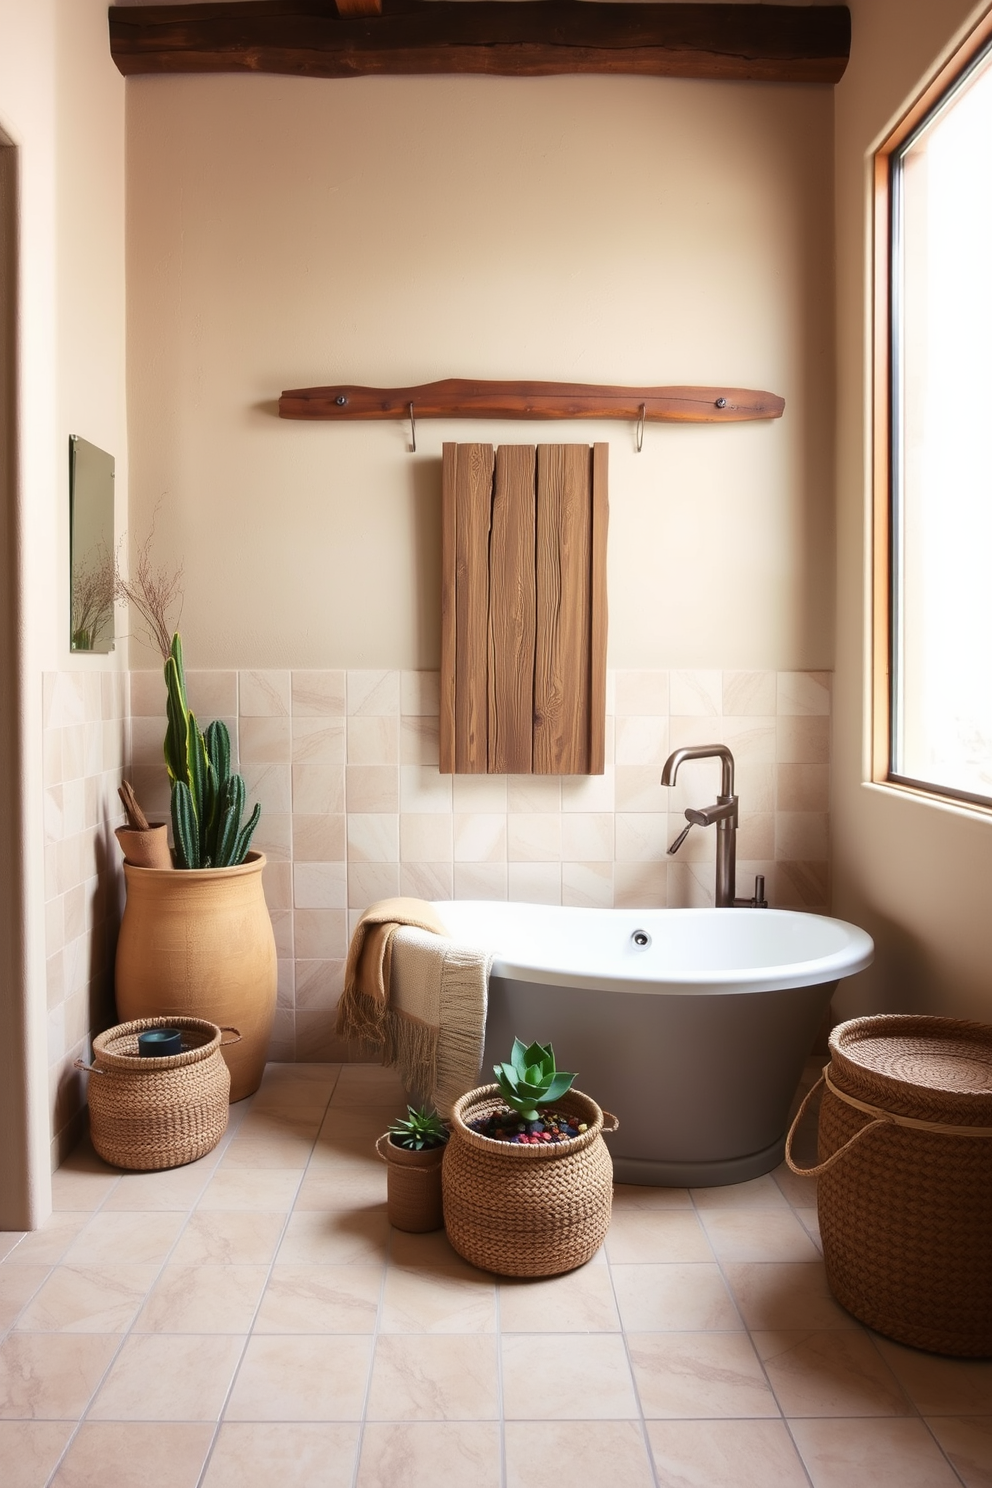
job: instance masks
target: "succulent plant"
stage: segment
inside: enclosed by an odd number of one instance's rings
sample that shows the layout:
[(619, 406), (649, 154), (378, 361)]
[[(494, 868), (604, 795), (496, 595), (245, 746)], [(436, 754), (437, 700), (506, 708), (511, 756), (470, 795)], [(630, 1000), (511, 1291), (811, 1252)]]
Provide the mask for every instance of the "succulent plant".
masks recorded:
[(212, 722), (203, 734), (188, 706), (181, 638), (175, 633), (165, 669), (167, 693), (167, 730), (163, 749), (172, 790), (171, 799), (173, 831), (178, 868), (190, 869), (233, 866), (243, 862), (261, 813), (257, 803), (248, 821), (242, 824), (246, 798), (245, 780), (238, 774), (232, 774), (230, 736), (223, 721)]
[(437, 1111), (426, 1107), (414, 1108), (408, 1105), (408, 1116), (397, 1120), (388, 1129), (391, 1139), (395, 1145), (412, 1150), (429, 1150), (442, 1146), (448, 1141), (449, 1131)]
[(556, 1101), (569, 1090), (575, 1078), (575, 1074), (557, 1070), (552, 1045), (535, 1043), (525, 1046), (520, 1038), (515, 1038), (509, 1062), (494, 1066), (496, 1081), (503, 1099), (527, 1121), (538, 1120), (538, 1107)]

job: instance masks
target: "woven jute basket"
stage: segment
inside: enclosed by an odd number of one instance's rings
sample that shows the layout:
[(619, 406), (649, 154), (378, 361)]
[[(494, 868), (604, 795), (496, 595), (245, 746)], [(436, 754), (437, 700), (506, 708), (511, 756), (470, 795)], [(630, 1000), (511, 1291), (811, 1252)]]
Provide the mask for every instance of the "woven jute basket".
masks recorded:
[(496, 1084), (469, 1091), (452, 1108), (450, 1139), (445, 1152), (442, 1170), (444, 1221), (450, 1243), (457, 1252), (480, 1269), (508, 1276), (551, 1276), (572, 1270), (590, 1260), (604, 1240), (611, 1218), (613, 1168), (601, 1133), (618, 1129), (616, 1118), (605, 1112), (589, 1097), (574, 1089), (554, 1102), (554, 1107), (588, 1124), (588, 1131), (558, 1144), (517, 1145), (488, 1138), (470, 1129), (468, 1123), (505, 1107)]
[(392, 1142), (388, 1131), (377, 1140), (376, 1149), (379, 1156), (387, 1165), (387, 1215), (390, 1225), (409, 1233), (424, 1233), (440, 1229), (443, 1225), (441, 1170), (445, 1146), (417, 1151), (401, 1147)]
[[(818, 1176), (818, 1210), (828, 1284), (837, 1300), (864, 1323), (895, 1340), (936, 1353), (964, 1357), (992, 1356), (992, 1026), (938, 1017), (887, 1015), (851, 1020), (836, 1027), (830, 1037), (830, 1063), (799, 1111), (786, 1147), (792, 1170)], [(806, 1107), (821, 1083), (825, 1088), (819, 1116), (819, 1166), (800, 1170), (791, 1158), (791, 1139)]]
[[(77, 1060), (76, 1066), (91, 1071), (88, 1094), (92, 1143), (99, 1156), (115, 1166), (135, 1170), (166, 1169), (193, 1162), (214, 1148), (227, 1127), (231, 1076), (220, 1052), (224, 1031), (240, 1036), (238, 1030), (190, 1017), (140, 1019), (115, 1026), (93, 1039), (94, 1065)], [(152, 1028), (176, 1028), (182, 1033), (182, 1052), (172, 1056), (144, 1057), (138, 1054), (138, 1034)]]

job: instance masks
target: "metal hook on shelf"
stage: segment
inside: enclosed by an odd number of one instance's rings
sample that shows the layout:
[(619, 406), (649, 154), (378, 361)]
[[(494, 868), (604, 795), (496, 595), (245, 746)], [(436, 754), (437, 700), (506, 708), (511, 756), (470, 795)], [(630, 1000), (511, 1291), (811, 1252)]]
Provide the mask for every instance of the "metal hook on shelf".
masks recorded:
[(411, 400), (408, 405), (408, 409), (411, 428), (411, 453), (415, 453), (417, 448), (416, 441), (416, 429), (414, 413), (414, 404)]
[(636, 452), (641, 453), (643, 445), (644, 429), (646, 409), (646, 405), (642, 403), (639, 409), (639, 415), (636, 430)]

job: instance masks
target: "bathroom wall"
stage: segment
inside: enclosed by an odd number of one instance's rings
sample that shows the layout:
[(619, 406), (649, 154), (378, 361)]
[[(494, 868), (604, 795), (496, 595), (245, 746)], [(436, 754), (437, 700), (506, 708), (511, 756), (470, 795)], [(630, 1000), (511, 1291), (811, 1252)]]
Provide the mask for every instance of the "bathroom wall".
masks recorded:
[[(715, 799), (720, 769), (714, 760), (689, 762), (672, 791), (659, 785), (661, 762), (672, 747), (723, 740), (735, 751), (740, 799), (739, 893), (751, 894), (755, 873), (763, 873), (771, 903), (823, 911), (829, 903), (828, 832), (830, 673), (816, 672), (624, 669), (609, 673), (606, 771), (601, 777), (454, 776), (438, 774), (438, 674), (429, 670), (203, 670), (189, 673), (190, 703), (200, 718), (225, 717), (251, 798), (260, 800), (264, 811), (254, 843), (267, 854), (264, 882), (279, 954), (279, 1000), (271, 1057), (315, 1061), (357, 1055), (332, 1032), (349, 931), (364, 906), (397, 892), (429, 898), (478, 897), (590, 906), (703, 905), (713, 902), (715, 832), (695, 828), (674, 860), (665, 851), (684, 825), (683, 809)], [(129, 772), (150, 815), (168, 816), (168, 788), (162, 758), (165, 691), (160, 669), (131, 673), (132, 754)]]
[[(3, 673), (8, 738), (4, 766), (10, 789), (2, 820), (3, 992), (0, 1003), (0, 1228), (24, 1228), (40, 1222), (50, 1208), (49, 1172), (59, 1147), (53, 1146), (46, 990), (47, 914), (43, 675), (124, 672), (127, 646), (111, 658), (72, 658), (68, 651), (68, 434), (80, 433), (118, 456), (118, 512), (126, 508), (127, 478), (124, 401), (124, 84), (107, 54), (105, 4), (93, 0), (0, 0), (0, 143), (8, 142), (14, 168), (4, 172), (4, 190), (11, 182), (17, 258), (2, 290), (16, 305), (16, 343), (1, 380), (11, 390), (10, 489), (4, 493), (10, 543), (0, 543), (1, 583), (9, 600)], [(98, 934), (99, 914), (89, 898), (83, 905), (84, 933)]]
[(850, 67), (836, 91), (838, 364), (838, 597), (832, 817), (835, 912), (865, 926), (877, 940), (874, 968), (845, 984), (836, 1002), (841, 1012), (923, 1011), (988, 1020), (992, 1017), (992, 918), (989, 914), (989, 886), (992, 881), (992, 815), (924, 801), (890, 787), (869, 784), (870, 610), (871, 341), (869, 172), (870, 156), (968, 23), (982, 12), (958, 0), (850, 0), (855, 33)]
[[(128, 84), (128, 364), (132, 543), (145, 537), (156, 509), (156, 552), (185, 569), (184, 639), (189, 666), (207, 669), (435, 669), (439, 655), (440, 452), (443, 439), (610, 441), (610, 664), (618, 668), (798, 671), (832, 667), (832, 89), (641, 78), (372, 78), (188, 77), (133, 78)], [(281, 389), (337, 381), (399, 386), (448, 376), (742, 385), (785, 395), (783, 420), (730, 426), (649, 426), (637, 455), (632, 424), (418, 421), (416, 456), (405, 423), (305, 424), (275, 417)]]

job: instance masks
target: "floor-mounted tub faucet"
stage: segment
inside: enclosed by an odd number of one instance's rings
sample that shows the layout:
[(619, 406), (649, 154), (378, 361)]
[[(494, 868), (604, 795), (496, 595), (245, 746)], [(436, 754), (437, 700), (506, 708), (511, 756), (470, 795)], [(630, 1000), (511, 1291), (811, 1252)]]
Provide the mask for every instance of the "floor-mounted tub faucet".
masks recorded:
[(756, 875), (754, 897), (747, 899), (736, 898), (736, 834), (738, 822), (738, 798), (734, 792), (734, 759), (729, 747), (720, 744), (685, 747), (675, 750), (665, 762), (660, 784), (670, 787), (674, 786), (679, 768), (686, 759), (719, 758), (721, 762), (721, 791), (714, 805), (697, 809), (691, 808), (685, 810), (687, 825), (668, 849), (669, 856), (675, 854), (694, 825), (707, 826), (715, 823), (717, 828), (715, 907), (768, 907), (764, 895), (764, 875)]

